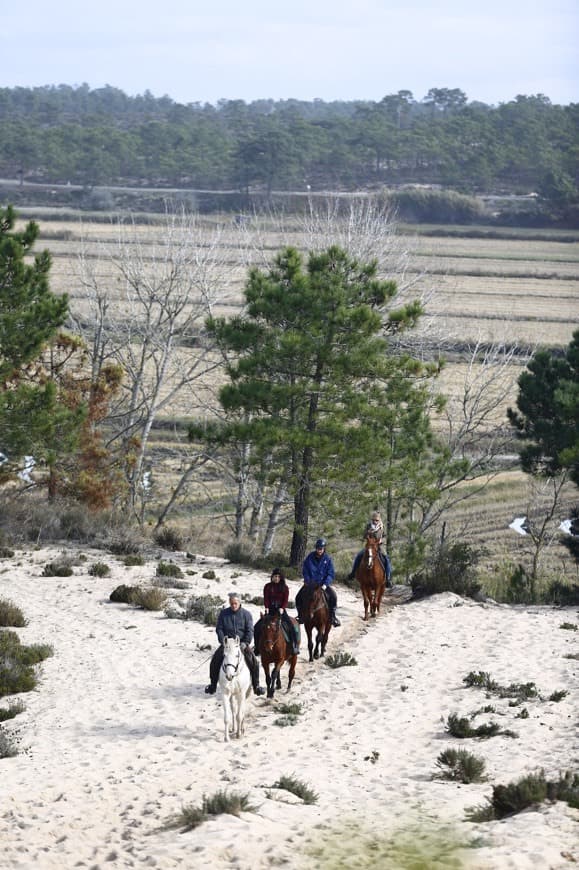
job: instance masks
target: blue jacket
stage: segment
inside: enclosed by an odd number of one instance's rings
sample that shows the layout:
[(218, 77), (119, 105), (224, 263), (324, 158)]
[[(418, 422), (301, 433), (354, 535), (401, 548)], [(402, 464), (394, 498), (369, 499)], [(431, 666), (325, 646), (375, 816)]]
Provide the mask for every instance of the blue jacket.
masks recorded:
[(251, 613), (241, 607), (235, 612), (230, 606), (221, 610), (217, 621), (216, 630), (219, 642), (222, 645), (225, 637), (239, 637), (242, 643), (251, 644), (253, 637), (253, 621)]
[(314, 549), (306, 558), (303, 564), (302, 571), (303, 577), (306, 584), (310, 583), (320, 585), (325, 584), (330, 586), (334, 579), (335, 573), (333, 563), (331, 558), (325, 551), (319, 559)]

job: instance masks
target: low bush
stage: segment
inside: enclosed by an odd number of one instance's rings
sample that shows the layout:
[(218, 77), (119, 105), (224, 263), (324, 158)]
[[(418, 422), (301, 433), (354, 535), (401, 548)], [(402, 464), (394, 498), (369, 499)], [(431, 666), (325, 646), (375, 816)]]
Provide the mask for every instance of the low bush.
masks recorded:
[(447, 591), (466, 597), (477, 598), (481, 592), (481, 585), (475, 575), (475, 568), (482, 554), (482, 550), (474, 548), (468, 544), (460, 542), (453, 544), (442, 544), (434, 551), (430, 563), (418, 574), (411, 579), (413, 597), (417, 599)]
[(0, 722), (8, 721), (14, 718), (25, 710), (25, 705), (20, 701), (11, 704), (5, 709), (0, 708)]
[(127, 567), (143, 566), (146, 563), (142, 555), (135, 553), (126, 555), (121, 561)]
[(547, 800), (552, 801), (559, 800), (568, 803), (571, 807), (579, 808), (579, 774), (567, 772), (557, 780), (546, 780), (544, 770), (540, 772), (528, 775), (510, 784), (493, 786), (492, 798), (489, 799), (489, 805), (471, 809), (466, 816), (471, 821), (479, 822), (500, 819), (514, 815), (532, 806), (540, 804)]
[(0, 598), (0, 627), (24, 627), (27, 623), (23, 613), (20, 608), (7, 599)]
[(125, 584), (121, 584), (114, 589), (110, 594), (109, 598), (110, 602), (119, 603), (131, 604), (140, 587), (135, 585), (131, 586)]
[(204, 796), (200, 806), (191, 805), (184, 807), (180, 813), (169, 822), (168, 827), (177, 827), (182, 828), (184, 832), (195, 829), (210, 817), (225, 814), (239, 816), (241, 812), (255, 812), (256, 808), (250, 804), (248, 794), (242, 794), (234, 792), (219, 791), (210, 797)]
[(0, 759), (12, 757), (16, 756), (18, 754), (18, 750), (15, 744), (5, 732), (0, 728)]
[(66, 577), (74, 575), (73, 566), (73, 562), (71, 558), (64, 556), (62, 556), (57, 559), (45, 565), (42, 572), (42, 576), (47, 577)]
[(358, 664), (356, 659), (348, 652), (340, 652), (333, 655), (329, 655), (325, 660), (325, 664), (329, 667), (334, 669), (346, 666), (355, 666)]
[(563, 607), (570, 606), (575, 606), (579, 605), (579, 584), (567, 584), (557, 580), (553, 580), (548, 586), (544, 594), (544, 601), (545, 603)]
[(472, 728), (471, 721), (468, 717), (459, 717), (457, 713), (453, 713), (448, 716), (446, 729), (448, 733), (457, 738), (476, 738), (487, 739), (494, 736), (499, 735), (511, 737), (517, 737), (516, 733), (507, 729), (503, 730), (497, 723), (493, 722), (488, 723)]
[(0, 546), (0, 559), (9, 559), (14, 557), (15, 551), (5, 546)]
[(178, 618), (197, 621), (209, 626), (216, 626), (219, 613), (223, 606), (222, 599), (218, 596), (204, 595), (206, 596), (191, 596), (186, 603), (182, 610), (172, 610), (166, 611), (168, 618)]
[(215, 580), (216, 578), (216, 574), (214, 570), (211, 569), (206, 571), (202, 574), (202, 578), (204, 579)]
[(134, 594), (131, 603), (136, 606), (149, 611), (158, 611), (164, 608), (167, 601), (167, 593), (158, 587), (148, 587), (150, 588), (137, 587), (137, 590)]
[(569, 693), (565, 690), (557, 690), (550, 695), (547, 700), (553, 702), (557, 703), (564, 699)]
[(298, 721), (298, 717), (295, 715), (286, 715), (278, 718), (274, 720), (273, 724), (279, 727), (285, 727), (292, 726), (296, 725)]
[(463, 749), (447, 749), (438, 756), (437, 765), (442, 771), (442, 778), (450, 780), (457, 781), (466, 784), (482, 782), (487, 778), (484, 776), (485, 764), (485, 760)]
[(154, 533), (154, 540), (157, 545), (167, 550), (176, 551), (180, 551), (184, 549), (184, 543), (182, 534), (176, 528), (169, 526), (163, 526)]
[(184, 574), (180, 567), (176, 563), (170, 562), (160, 561), (157, 566), (156, 571), (156, 575), (161, 577), (176, 578), (183, 578)]
[(578, 625), (574, 623), (567, 622), (563, 622), (565, 623), (560, 624), (559, 628), (565, 630), (573, 631), (577, 631), (578, 629)]
[(129, 529), (120, 534), (118, 533), (111, 538), (108, 546), (111, 553), (115, 555), (122, 556), (139, 554), (143, 548), (144, 542), (142, 536), (133, 530)]
[(106, 563), (100, 562), (96, 562), (91, 565), (88, 570), (88, 574), (91, 576), (100, 577), (105, 577), (110, 575), (111, 571), (110, 567)]
[(530, 699), (539, 697), (539, 693), (534, 682), (522, 683), (512, 683), (505, 687), (500, 685), (492, 678), (488, 672), (478, 671), (480, 672), (470, 672), (463, 680), (466, 686), (482, 688), (489, 693), (494, 694), (501, 698), (509, 698), (518, 703)]
[(33, 669), (34, 665), (53, 655), (53, 649), (50, 645), (37, 644), (26, 646), (22, 645), (18, 636), (15, 632), (5, 630), (0, 633), (0, 697), (30, 691), (36, 687), (37, 681), (36, 675)]
[(303, 712), (302, 703), (285, 703), (279, 704), (277, 708), (277, 712), (283, 715), (300, 716)]
[(272, 788), (285, 790), (293, 794), (302, 800), (304, 804), (313, 805), (318, 801), (319, 795), (315, 792), (305, 783), (294, 776), (286, 775), (282, 775), (278, 781), (272, 785)]

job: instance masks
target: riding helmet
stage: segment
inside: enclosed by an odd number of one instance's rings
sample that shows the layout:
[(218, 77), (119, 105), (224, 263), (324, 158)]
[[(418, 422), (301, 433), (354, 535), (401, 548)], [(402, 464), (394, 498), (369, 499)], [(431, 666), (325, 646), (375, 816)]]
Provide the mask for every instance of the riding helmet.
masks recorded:
[(315, 543), (315, 548), (318, 549), (324, 548), (325, 549), (327, 545), (326, 539), (324, 538), (318, 538)]

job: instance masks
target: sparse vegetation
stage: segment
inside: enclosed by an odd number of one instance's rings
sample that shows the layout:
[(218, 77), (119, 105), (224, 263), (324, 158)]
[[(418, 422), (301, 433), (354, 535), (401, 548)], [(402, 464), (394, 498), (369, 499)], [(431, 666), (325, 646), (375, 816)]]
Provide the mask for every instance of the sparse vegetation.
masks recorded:
[(202, 574), (203, 579), (215, 580), (216, 578), (216, 574), (214, 570), (211, 569), (206, 571)]
[(294, 715), (288, 715), (279, 717), (274, 720), (273, 724), (279, 727), (284, 727), (293, 726), (298, 723), (298, 716)]
[(528, 775), (508, 785), (495, 785), (488, 806), (484, 805), (469, 811), (467, 817), (470, 821), (481, 822), (508, 817), (548, 800), (553, 801), (561, 800), (575, 808), (579, 808), (579, 774), (567, 772), (557, 780), (547, 780), (543, 771)]
[(191, 596), (187, 601), (184, 607), (169, 606), (166, 610), (166, 615), (170, 618), (177, 618), (187, 620), (194, 620), (209, 626), (216, 626), (218, 615), (223, 606), (223, 601), (219, 596), (205, 595), (203, 596)]
[(66, 577), (74, 575), (73, 565), (73, 561), (70, 557), (62, 556), (57, 559), (50, 562), (45, 565), (42, 572), (42, 576), (47, 577)]
[(0, 697), (33, 690), (38, 682), (33, 666), (53, 655), (53, 648), (47, 644), (22, 645), (18, 636), (15, 632), (5, 630), (0, 633)]
[(509, 698), (513, 700), (517, 703), (521, 703), (522, 701), (538, 697), (539, 693), (534, 682), (522, 683), (513, 683), (505, 687), (500, 685), (492, 678), (488, 672), (479, 671), (477, 672), (470, 672), (463, 680), (466, 686), (482, 688), (490, 694), (494, 694), (501, 698)]
[(110, 602), (119, 603), (131, 604), (140, 588), (138, 585), (131, 585), (121, 584), (114, 589), (110, 594), (109, 598)]
[(0, 626), (5, 627), (23, 627), (27, 624), (22, 610), (12, 602), (4, 598), (0, 598)]
[(346, 666), (357, 666), (358, 662), (349, 652), (339, 652), (335, 654), (325, 657), (325, 664), (332, 669), (340, 668)]
[(126, 555), (122, 560), (122, 563), (127, 567), (139, 567), (144, 565), (145, 563), (143, 556), (137, 553), (136, 553)]
[(162, 526), (155, 532), (154, 537), (155, 543), (167, 550), (176, 551), (180, 551), (184, 549), (184, 543), (182, 534), (178, 529), (172, 526)]
[(481, 585), (475, 574), (475, 568), (482, 554), (481, 550), (467, 543), (460, 542), (453, 544), (444, 544), (438, 547), (433, 554), (427, 566), (410, 580), (414, 598), (421, 598), (447, 591), (466, 597), (476, 598), (481, 593)]
[(0, 728), (0, 759), (2, 759), (16, 756), (19, 753), (16, 745), (12, 739)]
[(110, 575), (111, 570), (108, 564), (101, 562), (96, 562), (91, 565), (88, 570), (88, 574), (91, 576), (100, 577), (105, 577)]
[(181, 812), (168, 823), (167, 827), (173, 827), (182, 828), (183, 833), (194, 829), (203, 823), (211, 816), (226, 814), (238, 816), (243, 812), (255, 812), (256, 808), (250, 803), (248, 794), (242, 794), (234, 792), (219, 791), (210, 797), (204, 796), (200, 806), (189, 805), (184, 807)]
[(552, 693), (548, 698), (549, 701), (557, 703), (564, 699), (569, 693), (565, 690), (557, 690)]
[(446, 750), (439, 755), (437, 761), (437, 765), (442, 771), (443, 778), (467, 784), (481, 782), (487, 778), (484, 776), (485, 764), (485, 760), (465, 750), (461, 749), (456, 750), (451, 748)]
[(497, 735), (501, 735), (511, 737), (518, 737), (513, 731), (501, 729), (497, 723), (493, 722), (488, 723), (472, 728), (470, 717), (460, 717), (457, 713), (453, 713), (448, 716), (446, 729), (448, 733), (457, 738), (477, 738), (486, 739)]
[(575, 631), (579, 630), (578, 629), (578, 625), (574, 623), (568, 622), (563, 622), (559, 627), (564, 630)]
[(138, 587), (132, 597), (131, 603), (136, 606), (149, 611), (158, 611), (163, 609), (167, 602), (167, 595), (165, 591), (158, 587)]
[(14, 718), (25, 710), (25, 705), (20, 701), (12, 703), (6, 708), (0, 708), (0, 722), (6, 721), (10, 720)]
[(292, 775), (282, 775), (278, 781), (271, 786), (275, 789), (282, 789), (293, 794), (302, 800), (304, 804), (311, 805), (317, 803), (319, 795), (314, 791), (303, 781)]
[(159, 561), (156, 570), (156, 575), (160, 577), (173, 578), (183, 578), (183, 572), (179, 565), (172, 562)]

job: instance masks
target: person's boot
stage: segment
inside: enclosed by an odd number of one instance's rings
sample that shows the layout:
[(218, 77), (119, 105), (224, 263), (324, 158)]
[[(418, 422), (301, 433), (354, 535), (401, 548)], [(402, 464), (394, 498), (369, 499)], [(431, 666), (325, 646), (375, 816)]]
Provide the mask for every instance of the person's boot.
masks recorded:
[(215, 684), (211, 683), (205, 687), (205, 693), (211, 695), (215, 694), (217, 688)]
[(352, 582), (355, 578), (355, 573), (354, 571), (350, 571), (350, 572), (347, 576), (346, 580), (350, 582)]
[(337, 627), (341, 626), (341, 624), (336, 614), (336, 610), (337, 609), (333, 608), (330, 611), (330, 617), (332, 625), (332, 626)]

